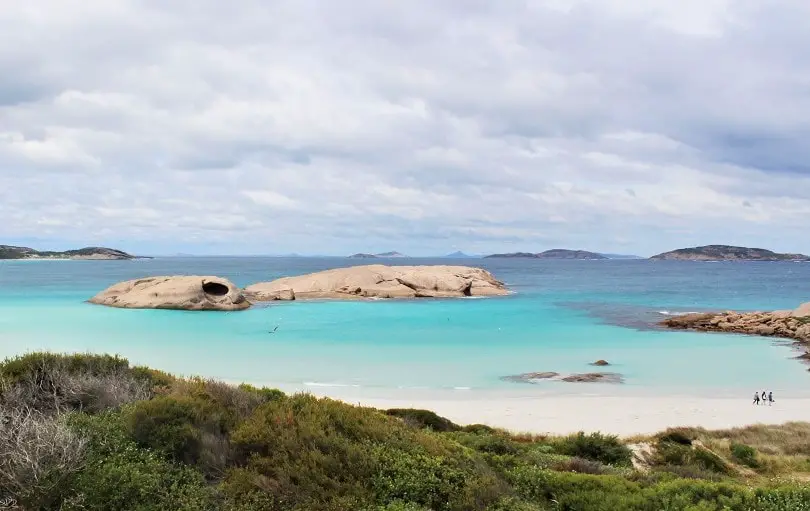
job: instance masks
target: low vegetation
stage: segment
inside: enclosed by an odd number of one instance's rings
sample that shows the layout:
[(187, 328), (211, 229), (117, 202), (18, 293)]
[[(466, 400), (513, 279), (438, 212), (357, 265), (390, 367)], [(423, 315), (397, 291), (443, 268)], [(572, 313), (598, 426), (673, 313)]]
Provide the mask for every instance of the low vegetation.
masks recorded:
[[(0, 362), (0, 508), (21, 510), (254, 511), (539, 511), (543, 510), (604, 511), (797, 511), (810, 509), (810, 424), (796, 423), (721, 431), (683, 428), (632, 440), (634, 449), (617, 437), (595, 433), (556, 437), (511, 434), (483, 425), (460, 426), (427, 410), (374, 410), (302, 394), (286, 395), (274, 389), (227, 385), (213, 380), (175, 378), (159, 371), (133, 366), (119, 357), (36, 353)], [(633, 458), (636, 445), (647, 446), (645, 459)]]

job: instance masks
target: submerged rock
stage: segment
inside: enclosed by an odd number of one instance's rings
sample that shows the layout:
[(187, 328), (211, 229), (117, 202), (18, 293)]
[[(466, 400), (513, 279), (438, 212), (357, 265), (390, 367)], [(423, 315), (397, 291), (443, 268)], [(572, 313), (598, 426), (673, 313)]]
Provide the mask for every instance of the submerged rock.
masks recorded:
[(230, 311), (247, 309), (250, 305), (239, 288), (227, 279), (213, 276), (156, 276), (122, 282), (112, 286), (90, 299), (89, 303), (122, 308), (174, 309), (181, 310), (209, 310)]
[(506, 376), (500, 378), (504, 381), (519, 383), (527, 383), (532, 384), (539, 383), (540, 380), (548, 380), (561, 381), (571, 383), (604, 383), (619, 384), (624, 383), (624, 379), (622, 375), (618, 373), (606, 372), (577, 374), (573, 374), (566, 376), (562, 376), (556, 372), (533, 372), (516, 375)]
[(505, 285), (493, 277), (488, 271), (478, 268), (459, 266), (400, 266), (368, 265), (336, 269), (300, 276), (282, 278), (274, 281), (254, 284), (245, 289), (246, 296), (253, 301), (277, 300), (289, 292), (297, 299), (345, 299), (384, 298), (389, 299), (435, 297), (496, 296), (509, 294)]
[(565, 382), (577, 382), (592, 383), (596, 382), (617, 384), (624, 383), (624, 379), (622, 375), (618, 373), (606, 372), (600, 372), (596, 373), (573, 374), (560, 379)]
[(537, 380), (554, 379), (560, 376), (559, 373), (553, 372), (533, 372), (516, 375), (504, 376), (500, 380), (521, 383), (533, 383)]

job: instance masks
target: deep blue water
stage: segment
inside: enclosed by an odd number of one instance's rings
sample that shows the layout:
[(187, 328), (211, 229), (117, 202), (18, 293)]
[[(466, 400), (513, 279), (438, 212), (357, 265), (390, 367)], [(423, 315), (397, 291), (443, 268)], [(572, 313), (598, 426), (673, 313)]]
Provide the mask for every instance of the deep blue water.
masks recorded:
[[(663, 316), (658, 312), (715, 309), (765, 310), (790, 309), (810, 299), (810, 263), (710, 263), (637, 261), (451, 260), (407, 259), (401, 264), (460, 264), (486, 267), (516, 292), (506, 298), (385, 302), (283, 302), (232, 313), (110, 309), (89, 304), (84, 301), (114, 282), (149, 275), (180, 274), (221, 275), (241, 285), (357, 263), (343, 258), (164, 258), (132, 261), (0, 261), (0, 357), (38, 349), (119, 353), (133, 361), (174, 372), (277, 385), (287, 388), (320, 385), (352, 385), (382, 388), (517, 388), (520, 384), (502, 382), (501, 376), (533, 371), (584, 372), (594, 370), (588, 363), (604, 357), (628, 380), (623, 388), (639, 391), (711, 393), (745, 391), (764, 386), (790, 395), (810, 388), (807, 367), (792, 359), (796, 352), (767, 338), (663, 331), (648, 327)], [(595, 387), (548, 382), (537, 388), (590, 393)], [(279, 330), (273, 335), (266, 333), (278, 324)]]

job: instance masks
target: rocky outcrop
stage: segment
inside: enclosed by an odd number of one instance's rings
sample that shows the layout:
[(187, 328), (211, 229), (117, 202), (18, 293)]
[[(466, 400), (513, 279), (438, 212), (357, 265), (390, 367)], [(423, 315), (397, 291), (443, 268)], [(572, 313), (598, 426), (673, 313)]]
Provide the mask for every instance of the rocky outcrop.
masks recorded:
[(472, 296), (497, 296), (509, 294), (507, 288), (486, 270), (461, 266), (399, 266), (369, 265), (336, 269), (300, 276), (284, 278), (269, 282), (255, 284), (247, 287), (244, 292), (250, 301), (261, 301), (283, 299), (284, 293), (290, 292), (297, 299), (341, 299), (346, 300), (376, 298), (394, 299), (459, 297)]
[(246, 309), (251, 306), (239, 288), (227, 279), (211, 276), (157, 276), (122, 282), (112, 286), (90, 299), (90, 303), (113, 307), (159, 309), (232, 311)]
[(653, 256), (649, 259), (658, 260), (716, 261), (810, 261), (810, 257), (802, 254), (783, 254), (764, 249), (721, 245), (710, 245), (697, 247), (678, 249)]
[(125, 260), (136, 259), (136, 257), (120, 250), (103, 247), (89, 247), (78, 249), (63, 251), (40, 251), (27, 247), (0, 245), (0, 259), (62, 259), (85, 260)]
[(543, 380), (550, 380), (561, 381), (571, 383), (600, 383), (619, 384), (624, 383), (624, 379), (622, 375), (618, 373), (606, 372), (574, 374), (563, 376), (556, 372), (533, 372), (516, 375), (507, 376), (500, 378), (504, 381), (519, 383), (523, 383), (536, 384)]
[(590, 365), (595, 366), (608, 366), (610, 365), (608, 361), (601, 359), (590, 364)]
[(596, 373), (574, 374), (560, 379), (565, 382), (592, 383), (606, 383), (617, 384), (624, 383), (624, 379), (621, 374), (609, 372), (600, 372)]
[(486, 258), (523, 258), (546, 259), (567, 259), (590, 260), (603, 260), (608, 259), (605, 255), (582, 250), (556, 249), (553, 249), (538, 253), (519, 252), (500, 254), (494, 254), (486, 256)]
[(555, 379), (561, 375), (556, 372), (532, 372), (530, 373), (525, 373), (517, 375), (504, 376), (500, 380), (518, 383), (535, 383), (539, 380), (544, 380)]
[[(810, 301), (791, 311), (758, 312), (742, 313), (730, 311), (717, 313), (700, 313), (677, 316), (666, 319), (661, 324), (667, 328), (698, 331), (734, 333), (791, 339), (804, 346), (806, 350), (810, 349)], [(804, 356), (798, 358), (810, 359), (810, 355)]]

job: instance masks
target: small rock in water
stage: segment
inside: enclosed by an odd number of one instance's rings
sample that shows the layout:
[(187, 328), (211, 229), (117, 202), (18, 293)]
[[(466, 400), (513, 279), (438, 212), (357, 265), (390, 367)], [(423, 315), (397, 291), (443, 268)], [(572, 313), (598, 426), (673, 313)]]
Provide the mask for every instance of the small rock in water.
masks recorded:
[(609, 362), (603, 359), (601, 359), (591, 363), (591, 365), (596, 366), (606, 366), (610, 365)]
[(562, 378), (562, 381), (567, 382), (581, 382), (590, 383), (594, 382), (619, 384), (624, 383), (624, 379), (622, 375), (617, 373), (586, 373), (584, 374), (575, 374)]
[(559, 373), (553, 372), (530, 372), (532, 373), (527, 373), (516, 375), (505, 376), (501, 378), (503, 381), (507, 381), (521, 383), (535, 383), (536, 380), (550, 379), (554, 379), (560, 376)]
[(587, 383), (592, 382), (619, 384), (624, 383), (624, 379), (621, 374), (609, 372), (595, 373), (574, 374), (563, 377), (558, 372), (534, 372), (515, 375), (501, 377), (503, 381), (534, 384), (541, 380), (548, 380), (568, 382), (583, 382)]

